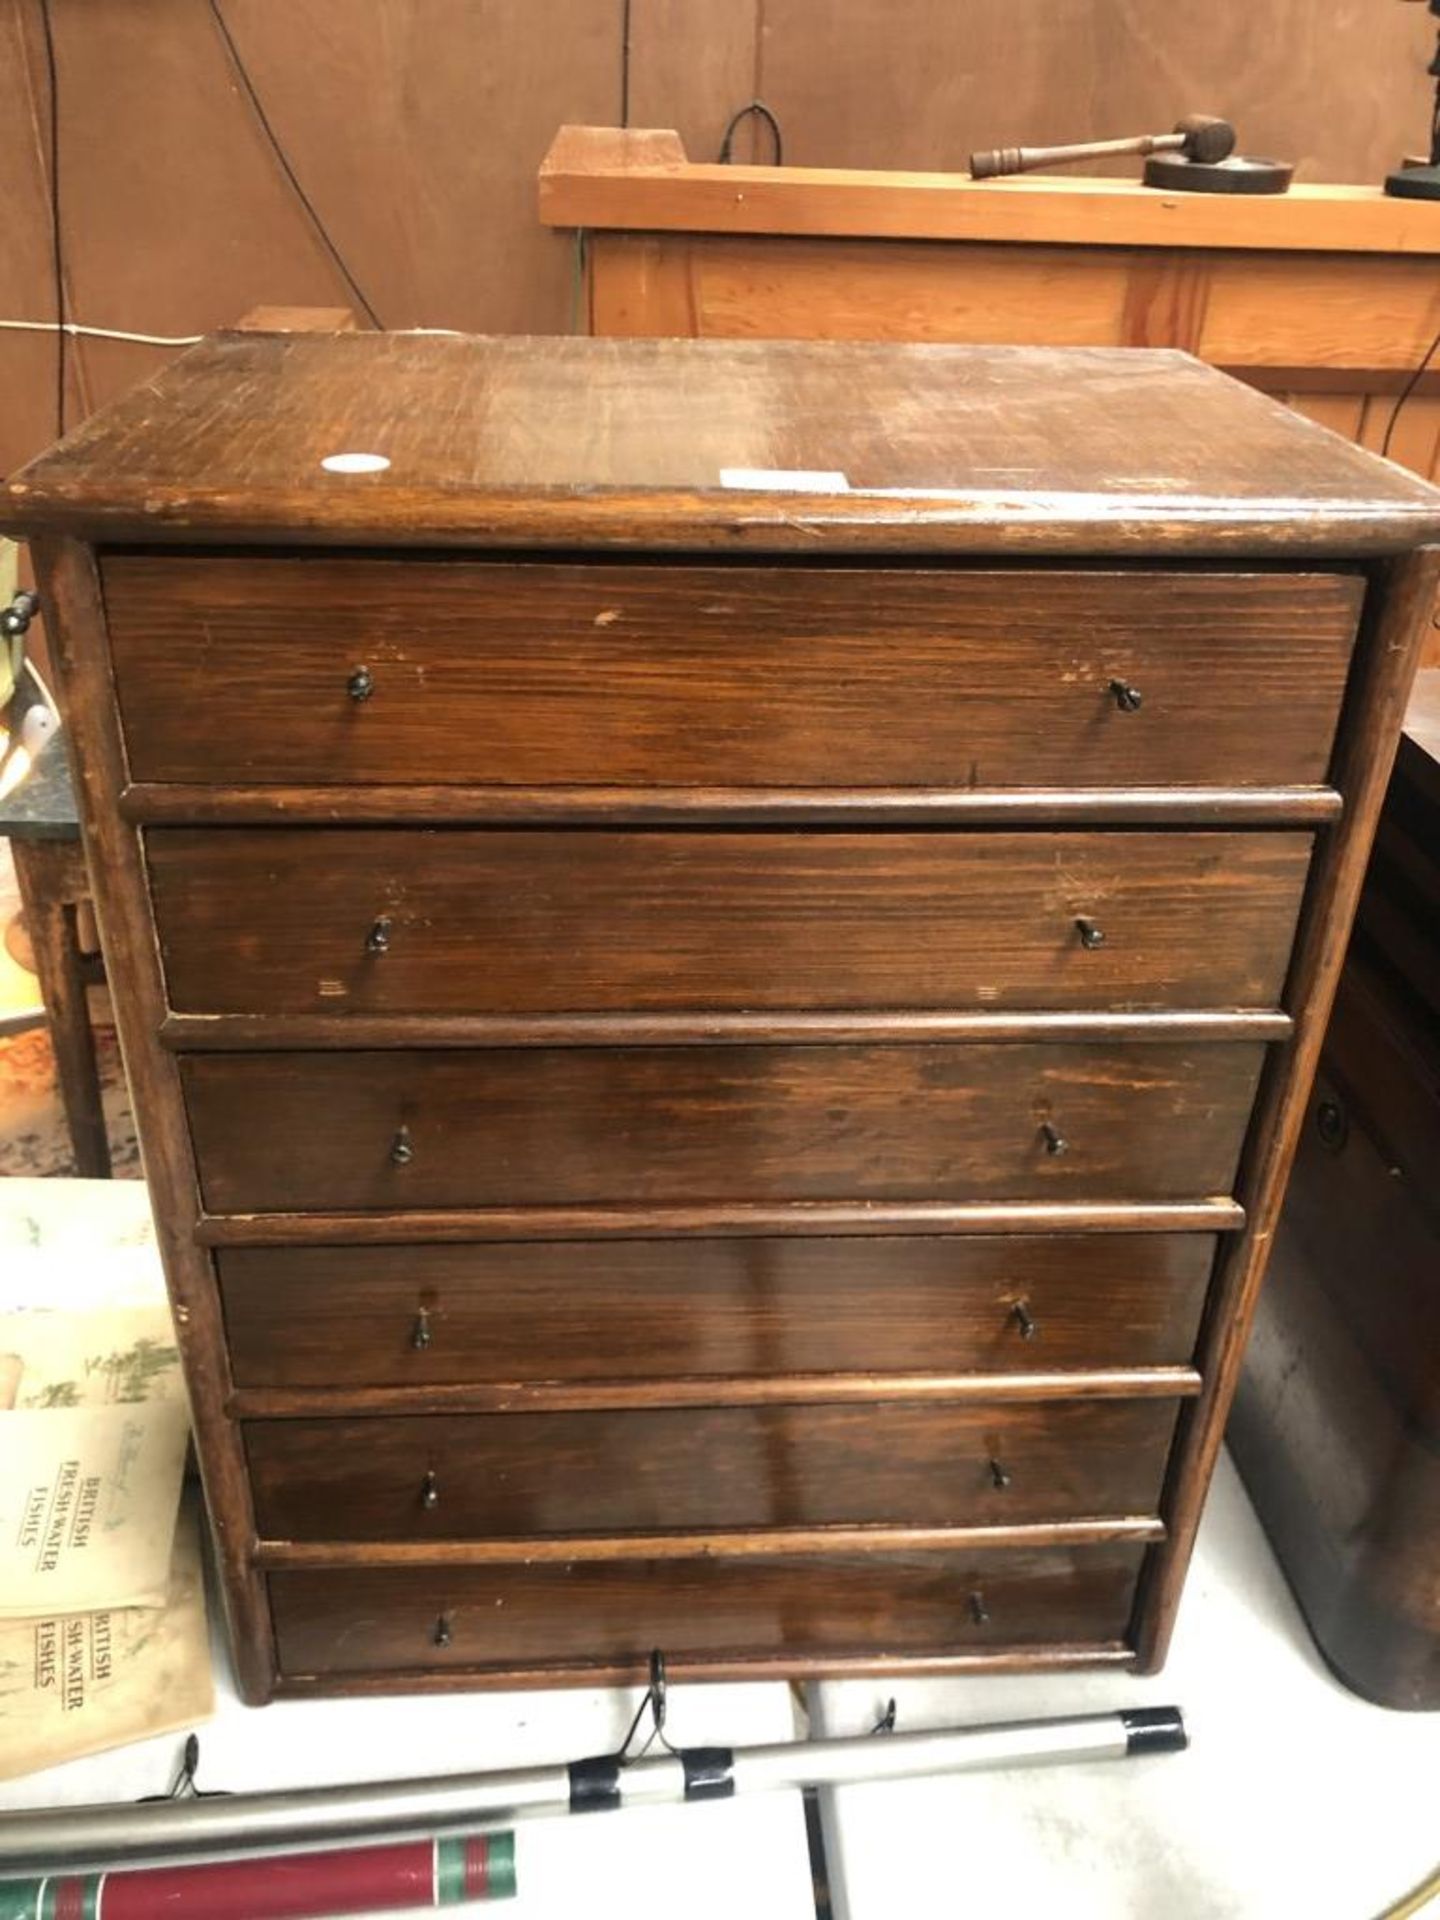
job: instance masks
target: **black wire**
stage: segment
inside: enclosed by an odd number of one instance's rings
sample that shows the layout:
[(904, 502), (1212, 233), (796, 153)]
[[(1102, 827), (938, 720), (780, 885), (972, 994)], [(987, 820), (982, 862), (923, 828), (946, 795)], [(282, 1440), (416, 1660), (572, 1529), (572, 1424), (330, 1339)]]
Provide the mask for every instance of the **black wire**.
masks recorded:
[(50, 0), (38, 0), (48, 79), (49, 97), (49, 136), (48, 185), (52, 249), (53, 293), (56, 321), (56, 414), (58, 435), (63, 437), (66, 427), (67, 335), (65, 331), (66, 309), (64, 281), (59, 166), (60, 142), (60, 111), (57, 67), (50, 4)]
[(620, 121), (622, 128), (628, 128), (630, 121), (630, 95), (632, 0), (622, 0), (622, 47)]
[(783, 165), (783, 135), (777, 115), (765, 102), (757, 97), (732, 115), (725, 128), (718, 154), (718, 163), (732, 164), (734, 140), (739, 127), (746, 118), (753, 116), (767, 125), (773, 138), (773, 164), (778, 167)]
[(383, 331), (382, 323), (342, 256), (301, 183), (266, 113), (253, 81), (228, 26), (218, 0), (208, 0), (209, 7), (227, 49), (231, 62), (275, 157), (296, 197), (307, 214), (315, 232), (373, 327)]
[(1437, 331), (1419, 365), (1415, 368), (1402, 389), (1391, 412), (1380, 447), (1381, 456), (1388, 457), (1393, 434), (1401, 412), (1415, 391), (1440, 346), (1440, 331)]

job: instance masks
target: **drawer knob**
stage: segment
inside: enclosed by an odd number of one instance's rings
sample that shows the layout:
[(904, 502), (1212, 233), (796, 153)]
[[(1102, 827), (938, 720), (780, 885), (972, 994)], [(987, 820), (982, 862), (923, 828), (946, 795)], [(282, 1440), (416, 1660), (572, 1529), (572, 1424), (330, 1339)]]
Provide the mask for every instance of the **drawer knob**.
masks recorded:
[(1118, 678), (1111, 678), (1108, 689), (1114, 700), (1118, 710), (1129, 713), (1138, 711), (1144, 702), (1141, 691), (1132, 684)]
[(435, 1472), (431, 1470), (426, 1472), (421, 1485), (420, 1504), (426, 1511), (432, 1511), (438, 1506), (439, 1500), (438, 1484)]
[(430, 1347), (432, 1338), (428, 1310), (421, 1306), (417, 1311), (411, 1332), (410, 1341), (413, 1350), (424, 1351)]
[(433, 1644), (438, 1648), (445, 1648), (451, 1645), (452, 1639), (452, 1629), (450, 1617), (446, 1613), (441, 1613), (436, 1620), (432, 1635)]
[(1097, 950), (1105, 945), (1106, 937), (1102, 928), (1092, 919), (1085, 917), (1077, 917), (1074, 924), (1081, 946), (1090, 951)]
[(367, 933), (365, 945), (367, 954), (378, 956), (388, 953), (391, 947), (393, 924), (392, 918), (386, 914), (376, 918)]
[(1348, 1142), (1349, 1126), (1348, 1117), (1342, 1104), (1334, 1098), (1323, 1098), (1315, 1110), (1315, 1121), (1319, 1138), (1323, 1146), (1333, 1152), (1339, 1153)]
[(392, 1142), (389, 1157), (392, 1164), (397, 1167), (409, 1165), (415, 1156), (409, 1127), (402, 1125), (397, 1131)]
[(1029, 1341), (1035, 1339), (1039, 1332), (1038, 1326), (1033, 1318), (1025, 1301), (1017, 1301), (1012, 1304), (1011, 1314), (1022, 1340)]
[(977, 1589), (970, 1592), (968, 1605), (971, 1619), (977, 1627), (989, 1624), (990, 1614), (982, 1591)]
[(996, 1456), (991, 1456), (988, 1463), (990, 1476), (993, 1487), (998, 1491), (1005, 1491), (1011, 1484), (1011, 1475), (1000, 1460)]
[(374, 679), (367, 665), (362, 664), (356, 666), (348, 677), (346, 684), (346, 691), (350, 699), (357, 704), (361, 704), (370, 698), (374, 691)]
[(1049, 1120), (1041, 1122), (1039, 1131), (1046, 1153), (1053, 1157), (1061, 1157), (1069, 1151), (1069, 1142)]

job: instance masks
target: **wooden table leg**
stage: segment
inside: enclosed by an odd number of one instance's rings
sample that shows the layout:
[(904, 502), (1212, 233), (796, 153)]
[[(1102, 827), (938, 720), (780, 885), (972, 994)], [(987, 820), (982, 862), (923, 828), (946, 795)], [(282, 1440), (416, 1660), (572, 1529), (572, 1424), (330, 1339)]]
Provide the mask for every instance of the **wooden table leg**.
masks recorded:
[(59, 1084), (77, 1171), (82, 1177), (109, 1178), (111, 1167), (94, 1041), (87, 1004), (85, 970), (77, 936), (76, 903), (89, 894), (83, 855), (78, 841), (59, 838), (14, 838), (10, 846), (40, 987), (49, 1022)]

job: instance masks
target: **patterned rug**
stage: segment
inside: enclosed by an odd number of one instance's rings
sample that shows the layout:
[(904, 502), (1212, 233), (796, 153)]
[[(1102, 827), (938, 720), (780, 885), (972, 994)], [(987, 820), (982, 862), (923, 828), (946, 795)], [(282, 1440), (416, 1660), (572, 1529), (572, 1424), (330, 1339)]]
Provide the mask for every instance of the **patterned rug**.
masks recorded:
[[(18, 1035), (0, 1037), (0, 1176), (72, 1176), (76, 1171), (55, 1076), (54, 1060), (47, 1029), (34, 1029)], [(140, 1178), (139, 1157), (116, 1039), (111, 1028), (97, 1029), (97, 1048), (114, 1175)]]

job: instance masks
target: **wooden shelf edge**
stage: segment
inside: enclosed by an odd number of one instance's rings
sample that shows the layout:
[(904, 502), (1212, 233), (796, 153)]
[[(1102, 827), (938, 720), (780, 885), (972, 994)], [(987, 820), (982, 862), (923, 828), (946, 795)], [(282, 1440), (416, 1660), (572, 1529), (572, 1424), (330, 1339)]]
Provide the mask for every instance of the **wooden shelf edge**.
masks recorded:
[(863, 1552), (917, 1552), (1157, 1543), (1166, 1537), (1163, 1522), (1155, 1516), (1123, 1516), (1013, 1525), (931, 1527), (882, 1525), (561, 1536), (425, 1541), (302, 1542), (259, 1539), (254, 1550), (255, 1565), (264, 1571), (486, 1566), (587, 1561), (753, 1559)]
[[(672, 1682), (814, 1679), (879, 1676), (960, 1676), (980, 1672), (1041, 1672), (1134, 1666), (1135, 1648), (1120, 1641), (1043, 1646), (1012, 1646), (953, 1654), (796, 1656), (741, 1659), (721, 1653), (711, 1656), (667, 1656), (667, 1675)], [(377, 1674), (351, 1671), (327, 1675), (281, 1673), (274, 1684), (275, 1697), (290, 1698), (541, 1688), (563, 1685), (616, 1686), (643, 1685), (649, 1676), (646, 1660), (592, 1664), (576, 1661), (524, 1666), (391, 1669)]]
[(1335, 789), (1322, 785), (1211, 788), (1059, 789), (882, 789), (395, 786), (213, 786), (142, 780), (126, 787), (119, 800), (123, 816), (136, 825), (416, 824), (487, 825), (501, 823), (665, 825), (926, 826), (1032, 825), (1041, 830), (1060, 823), (1128, 826), (1201, 825), (1263, 826), (1325, 824), (1340, 817), (1344, 799)]
[(1156, 1203), (806, 1203), (772, 1206), (745, 1203), (676, 1207), (533, 1208), (506, 1210), (419, 1210), (403, 1213), (203, 1214), (195, 1225), (195, 1238), (203, 1246), (393, 1244), (519, 1240), (786, 1235), (995, 1234), (1098, 1232), (1234, 1231), (1244, 1225), (1244, 1208), (1228, 1196), (1182, 1202)]
[(628, 1410), (645, 1408), (868, 1403), (921, 1400), (998, 1402), (1127, 1398), (1192, 1398), (1201, 1391), (1201, 1375), (1191, 1366), (1042, 1371), (1021, 1374), (830, 1374), (595, 1381), (541, 1381), (482, 1384), (395, 1385), (357, 1388), (241, 1386), (230, 1393), (226, 1410), (233, 1419), (341, 1418), (418, 1414)]
[(545, 226), (582, 229), (1075, 245), (1430, 255), (1440, 254), (1440, 218), (1427, 203), (1390, 199), (1377, 187), (1305, 183), (1275, 196), (1221, 196), (1157, 191), (1130, 179), (1034, 175), (978, 182), (961, 173), (702, 164), (688, 161), (678, 135), (669, 130), (562, 127), (538, 171), (539, 219)]
[(1293, 1024), (1286, 1013), (1266, 1008), (1187, 1012), (1088, 1013), (1054, 1012), (949, 1012), (925, 1010), (687, 1014), (431, 1015), (302, 1014), (290, 1015), (168, 1013), (160, 1027), (160, 1041), (172, 1051), (323, 1050), (547, 1046), (582, 1047), (660, 1046), (981, 1043), (1094, 1043), (1112, 1039), (1130, 1044), (1177, 1042), (1277, 1042), (1289, 1039)]

